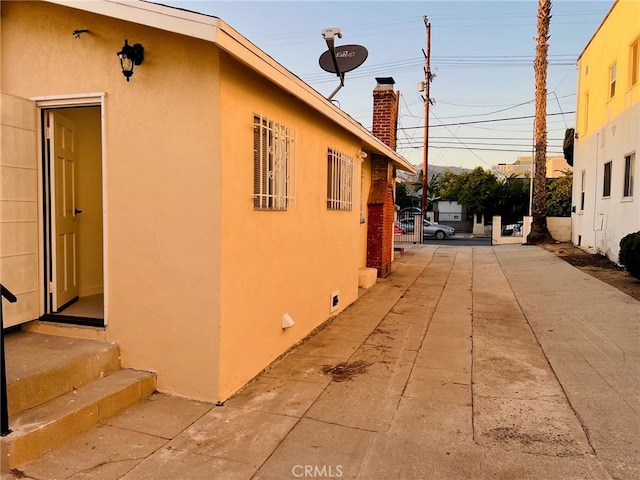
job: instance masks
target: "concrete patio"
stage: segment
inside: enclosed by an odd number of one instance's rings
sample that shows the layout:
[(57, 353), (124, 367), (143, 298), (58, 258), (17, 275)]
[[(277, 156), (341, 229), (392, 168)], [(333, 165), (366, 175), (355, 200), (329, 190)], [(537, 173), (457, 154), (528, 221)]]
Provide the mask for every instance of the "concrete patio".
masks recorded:
[[(405, 253), (395, 261), (392, 274), (379, 282), (324, 328), (219, 407), (157, 393), (20, 468), (6, 478), (59, 479), (276, 479), (293, 478), (428, 479), (632, 479), (640, 477), (640, 304), (623, 293), (583, 273), (543, 249), (531, 246), (469, 247), (406, 244)], [(337, 382), (322, 369), (338, 365), (356, 367), (351, 377)]]

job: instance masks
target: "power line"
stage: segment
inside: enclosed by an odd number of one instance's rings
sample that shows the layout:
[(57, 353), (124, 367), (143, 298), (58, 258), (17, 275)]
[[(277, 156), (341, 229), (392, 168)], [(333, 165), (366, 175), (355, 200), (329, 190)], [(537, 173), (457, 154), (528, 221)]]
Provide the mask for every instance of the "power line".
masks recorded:
[[(443, 104), (460, 107), (475, 108), (503, 107), (514, 105), (512, 103), (500, 104), (493, 103), (491, 104), (464, 104), (449, 102), (445, 100), (438, 99), (438, 103)], [(563, 95), (557, 98), (575, 97), (576, 93), (570, 93), (572, 94)], [(420, 102), (415, 102), (418, 103)]]
[[(434, 116), (441, 124), (441, 126), (445, 126), (446, 130), (452, 135), (459, 141), (461, 145), (463, 145), (465, 150), (467, 150), (486, 165), (491, 169), (491, 165), (478, 155), (474, 150), (481, 150), (483, 149), (475, 148), (477, 149), (472, 149), (466, 146), (446, 125), (442, 124), (442, 123), (438, 117), (434, 114)], [(460, 147), (441, 147), (443, 148), (460, 149)], [(434, 147), (435, 149), (440, 148), (438, 147)]]
[[(472, 140), (503, 140), (524, 141), (531, 141), (530, 137), (524, 138), (526, 137), (476, 137), (460, 136), (455, 138), (460, 138)], [(441, 139), (446, 140), (452, 138), (448, 136), (430, 136), (431, 139)], [(562, 141), (565, 139), (549, 139), (549, 141)]]
[[(445, 150), (449, 149), (454, 150), (466, 150), (475, 155), (479, 159), (486, 165), (490, 167), (492, 166), (480, 157), (473, 152), (475, 151), (482, 151), (505, 152), (527, 153), (530, 154), (530, 150), (526, 148), (520, 149), (509, 149), (487, 148), (476, 147), (458, 146), (435, 146), (431, 145), (429, 148), (440, 150), (441, 149)], [(558, 156), (563, 155), (563, 153), (560, 149), (559, 151), (547, 151), (547, 153), (551, 155)], [(398, 147), (401, 149), (409, 149), (413, 150), (423, 148), (422, 146), (409, 146), (407, 147)]]
[[(457, 140), (465, 145), (493, 146), (503, 146), (514, 147), (531, 148), (532, 142), (526, 144), (518, 143), (510, 143), (490, 142), (492, 141), (484, 142), (471, 142), (464, 140), (464, 143), (461, 138), (455, 137), (455, 140)], [(398, 145), (408, 146), (406, 145), (414, 146), (422, 142), (418, 139), (403, 139), (398, 141)], [(448, 144), (452, 141), (434, 140), (430, 137), (430, 145), (434, 144)], [(561, 148), (561, 143), (556, 145), (547, 145), (553, 148)]]
[[(496, 66), (500, 67), (509, 66), (531, 66), (535, 56), (529, 55), (514, 56), (494, 55), (490, 56), (486, 55), (478, 56), (454, 56), (440, 57), (432, 57), (434, 63), (438, 62), (445, 66), (450, 67), (466, 66), (471, 67)], [(406, 59), (380, 63), (366, 66), (358, 69), (356, 74), (351, 75), (351, 79), (370, 75), (385, 69), (392, 69), (395, 71), (400, 71), (413, 68), (423, 67), (424, 59), (416, 58)], [(577, 54), (563, 54), (549, 55), (551, 66), (556, 65), (575, 65), (575, 59)], [(298, 76), (308, 83), (320, 83), (327, 78), (326, 72), (315, 72)]]
[[(461, 125), (467, 125), (483, 123), (487, 123), (507, 121), (516, 120), (536, 118), (533, 114), (528, 116), (511, 117), (507, 118), (486, 120), (481, 120), (465, 122), (461, 122), (445, 124), (441, 123), (440, 125), (433, 125), (433, 127), (443, 127)], [(552, 113), (546, 115), (551, 116), (569, 114), (573, 114), (577, 112), (572, 111), (568, 112)], [(423, 126), (419, 126), (415, 127), (405, 127), (405, 129), (414, 129), (423, 128)]]
[[(378, 35), (382, 32), (390, 32), (385, 27), (396, 27), (406, 25), (415, 25), (415, 27), (403, 28), (402, 31), (419, 29), (423, 27), (417, 24), (416, 17), (406, 17), (402, 18), (390, 19), (380, 22), (374, 22), (346, 25), (342, 26), (343, 30), (355, 33), (361, 31), (368, 32), (359, 36), (370, 35)], [(483, 14), (479, 13), (474, 15), (444, 14), (436, 14), (431, 17), (433, 19), (457, 22), (467, 20), (479, 21), (483, 19), (498, 20), (525, 19), (531, 19), (531, 14), (515, 14), (511, 13), (499, 14)], [(308, 30), (301, 30), (296, 32), (259, 35), (254, 36), (254, 41), (270, 42), (275, 41), (289, 41), (298, 39), (315, 38), (308, 42), (315, 41), (316, 33)], [(594, 21), (602, 19), (602, 14), (607, 10), (594, 10), (590, 11), (576, 11), (564, 13), (562, 12), (554, 13), (554, 19), (570, 16), (569, 20), (574, 20), (578, 17), (597, 17)], [(522, 23), (509, 22), (490, 25), (485, 22), (471, 24), (464, 24), (463, 27), (479, 27), (486, 28), (490, 26), (513, 26), (532, 25), (532, 22)], [(594, 22), (589, 20), (583, 21), (572, 21), (564, 22), (555, 20), (554, 25), (587, 24)], [(460, 23), (454, 23), (447, 25), (446, 23), (441, 26), (447, 28), (453, 27), (460, 28)]]

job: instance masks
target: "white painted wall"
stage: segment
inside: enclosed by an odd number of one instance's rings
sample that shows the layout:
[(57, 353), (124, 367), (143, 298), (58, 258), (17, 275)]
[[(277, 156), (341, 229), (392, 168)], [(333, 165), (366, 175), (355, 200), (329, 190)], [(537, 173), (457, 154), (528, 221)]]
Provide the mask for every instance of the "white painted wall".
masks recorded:
[(522, 235), (514, 236), (502, 236), (502, 223), (501, 216), (493, 216), (492, 221), (492, 245), (519, 244), (526, 243), (526, 239), (531, 229), (532, 217), (529, 216), (523, 217), (523, 224)]
[[(619, 242), (626, 234), (640, 230), (640, 134), (640, 104), (636, 104), (625, 112), (608, 122), (600, 129), (576, 142), (574, 156), (574, 173), (573, 204), (577, 210), (572, 214), (573, 228), (571, 242), (590, 252), (604, 254), (614, 262), (618, 262)], [(635, 151), (634, 192), (633, 197), (623, 197), (624, 167), (624, 157)], [(603, 197), (604, 164), (612, 161), (612, 172), (611, 193), (610, 197)], [(585, 172), (584, 200), (584, 208), (581, 208), (582, 172)]]
[(462, 206), (458, 202), (443, 200), (439, 200), (437, 204), (438, 216), (440, 222), (453, 221), (461, 221), (465, 220), (462, 215), (463, 210)]

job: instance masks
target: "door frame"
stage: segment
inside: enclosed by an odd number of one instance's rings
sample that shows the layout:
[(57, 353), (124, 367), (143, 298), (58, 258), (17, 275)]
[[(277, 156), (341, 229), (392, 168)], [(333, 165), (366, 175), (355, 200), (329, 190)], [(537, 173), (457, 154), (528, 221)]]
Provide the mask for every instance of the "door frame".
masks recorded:
[(45, 237), (46, 233), (45, 228), (49, 221), (46, 217), (51, 209), (44, 210), (47, 206), (47, 201), (43, 187), (47, 178), (44, 171), (44, 167), (47, 163), (45, 157), (47, 155), (46, 140), (43, 136), (46, 118), (45, 112), (48, 110), (75, 107), (100, 107), (101, 128), (102, 186), (102, 218), (103, 234), (102, 238), (103, 258), (104, 317), (104, 325), (108, 325), (108, 300), (109, 296), (108, 287), (108, 204), (107, 186), (108, 182), (106, 164), (107, 153), (106, 148), (106, 118), (105, 103), (106, 92), (94, 92), (92, 93), (31, 97), (30, 99), (35, 102), (37, 111), (37, 158), (41, 159), (38, 169), (38, 183), (41, 187), (38, 194), (39, 228), (39, 288), (40, 316), (47, 314), (50, 307), (47, 276), (50, 268), (47, 257), (50, 251), (50, 241)]

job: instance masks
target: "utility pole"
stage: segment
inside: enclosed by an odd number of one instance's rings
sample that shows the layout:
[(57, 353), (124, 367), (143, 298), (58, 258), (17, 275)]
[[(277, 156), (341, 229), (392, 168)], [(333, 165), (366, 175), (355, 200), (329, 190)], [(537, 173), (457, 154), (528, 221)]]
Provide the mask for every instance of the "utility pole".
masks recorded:
[(422, 17), (425, 24), (427, 37), (426, 44), (426, 53), (422, 50), (425, 57), (425, 65), (424, 69), (425, 75), (424, 117), (424, 142), (423, 165), (423, 188), (421, 208), (423, 215), (427, 216), (428, 186), (428, 148), (429, 126), (429, 107), (431, 102), (430, 93), (430, 84), (432, 77), (430, 67), (430, 60), (431, 26), (426, 15)]

